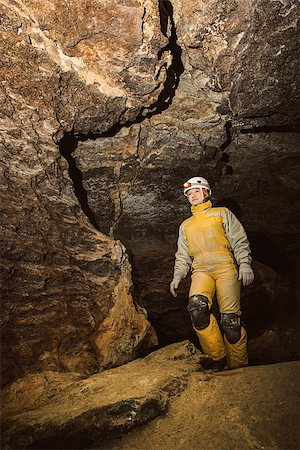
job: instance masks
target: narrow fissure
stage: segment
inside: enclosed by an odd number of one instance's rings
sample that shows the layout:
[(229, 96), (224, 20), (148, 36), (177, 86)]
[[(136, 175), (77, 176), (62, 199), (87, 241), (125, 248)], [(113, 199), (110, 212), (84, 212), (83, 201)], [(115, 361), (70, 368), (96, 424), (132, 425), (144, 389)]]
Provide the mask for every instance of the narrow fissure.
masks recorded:
[(274, 133), (272, 132), (279, 133), (299, 133), (300, 129), (293, 127), (295, 126), (289, 125), (285, 125), (283, 126), (262, 126), (258, 127), (248, 128), (241, 129), (239, 130), (241, 134), (250, 134), (269, 133)]
[(225, 174), (230, 174), (230, 176), (233, 172), (232, 165), (231, 167), (228, 163), (230, 158), (229, 154), (225, 151), (227, 147), (231, 144), (232, 140), (232, 132), (231, 134), (232, 125), (231, 121), (229, 121), (225, 123), (226, 139), (224, 142), (220, 147), (222, 154), (218, 162), (218, 165), (220, 169), (220, 176), (224, 175)]
[(88, 203), (87, 193), (83, 185), (83, 180), (82, 173), (76, 165), (75, 157), (73, 157), (73, 153), (77, 147), (78, 143), (78, 139), (74, 135), (70, 133), (66, 133), (63, 137), (58, 144), (61, 155), (67, 160), (68, 164), (68, 172), (71, 179), (73, 183), (74, 192), (79, 202), (84, 213), (88, 218), (91, 224), (99, 231), (99, 227), (96, 220), (94, 215)]
[(226, 135), (226, 139), (224, 143), (220, 146), (220, 150), (222, 150), (224, 152), (227, 147), (229, 146), (232, 141), (232, 137), (231, 132), (232, 125), (231, 121), (227, 121), (229, 122), (226, 122), (225, 127)]

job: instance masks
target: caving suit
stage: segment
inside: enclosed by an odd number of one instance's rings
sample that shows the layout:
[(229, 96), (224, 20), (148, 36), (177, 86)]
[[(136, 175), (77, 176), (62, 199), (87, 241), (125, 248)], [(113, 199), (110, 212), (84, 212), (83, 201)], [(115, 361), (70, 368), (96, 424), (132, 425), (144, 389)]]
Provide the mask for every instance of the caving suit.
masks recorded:
[[(244, 228), (231, 211), (224, 207), (212, 207), (211, 200), (190, 208), (193, 215), (182, 223), (179, 229), (178, 248), (175, 255), (174, 278), (181, 279), (185, 277), (191, 268), (192, 270), (188, 309), (192, 320), (193, 326), (198, 336), (203, 352), (216, 362), (226, 356), (228, 366), (232, 368), (244, 366), (248, 363), (247, 352), (247, 336), (246, 331), (240, 323), (241, 310), (240, 305), (240, 289), (241, 283), (238, 279), (237, 264), (246, 263), (251, 264), (251, 255), (249, 243)], [(224, 339), (216, 319), (210, 311), (215, 291), (221, 315), (221, 325), (224, 331)], [(196, 306), (202, 302), (202, 308), (198, 316), (193, 314), (193, 299), (197, 299)], [(193, 317), (200, 318), (199, 327)], [(207, 301), (207, 312), (203, 307)], [(232, 318), (234, 327), (230, 325)], [(224, 323), (224, 328), (222, 324), (222, 319)]]

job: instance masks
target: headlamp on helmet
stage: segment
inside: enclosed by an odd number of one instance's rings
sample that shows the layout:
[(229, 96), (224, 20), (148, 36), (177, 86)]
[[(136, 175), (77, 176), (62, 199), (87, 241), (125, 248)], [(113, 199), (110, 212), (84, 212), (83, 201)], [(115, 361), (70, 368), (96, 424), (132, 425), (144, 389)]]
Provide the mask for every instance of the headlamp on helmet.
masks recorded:
[(211, 194), (211, 190), (208, 182), (205, 178), (201, 177), (194, 177), (185, 182), (183, 186), (184, 195), (187, 196), (188, 191), (191, 189), (197, 188), (200, 189), (207, 189), (209, 193), (210, 196)]

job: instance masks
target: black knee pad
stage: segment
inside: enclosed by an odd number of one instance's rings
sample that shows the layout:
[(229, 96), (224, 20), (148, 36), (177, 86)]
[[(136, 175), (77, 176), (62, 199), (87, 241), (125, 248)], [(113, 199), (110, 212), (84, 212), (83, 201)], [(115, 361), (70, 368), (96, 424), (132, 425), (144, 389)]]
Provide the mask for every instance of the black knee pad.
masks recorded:
[(209, 307), (208, 298), (202, 295), (194, 295), (189, 298), (188, 306), (187, 309), (190, 315), (193, 324), (196, 329), (201, 330), (205, 329), (209, 325), (210, 321), (210, 314)]
[(240, 319), (238, 315), (234, 313), (221, 313), (221, 318), (220, 322), (227, 340), (230, 344), (234, 344), (238, 342), (240, 340), (241, 336), (241, 328)]

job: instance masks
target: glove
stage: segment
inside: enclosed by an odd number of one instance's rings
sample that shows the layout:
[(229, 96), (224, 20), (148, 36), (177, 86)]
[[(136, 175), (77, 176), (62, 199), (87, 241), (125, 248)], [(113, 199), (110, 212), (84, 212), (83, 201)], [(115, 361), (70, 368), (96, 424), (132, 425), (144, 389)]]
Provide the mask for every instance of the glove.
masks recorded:
[(171, 294), (175, 297), (177, 296), (176, 290), (178, 287), (180, 283), (181, 279), (182, 278), (174, 277), (171, 283), (170, 284), (170, 290)]
[(243, 286), (247, 286), (251, 284), (253, 282), (254, 278), (254, 273), (249, 263), (241, 263), (240, 267), (239, 268), (239, 275), (238, 280), (241, 280), (243, 285)]

